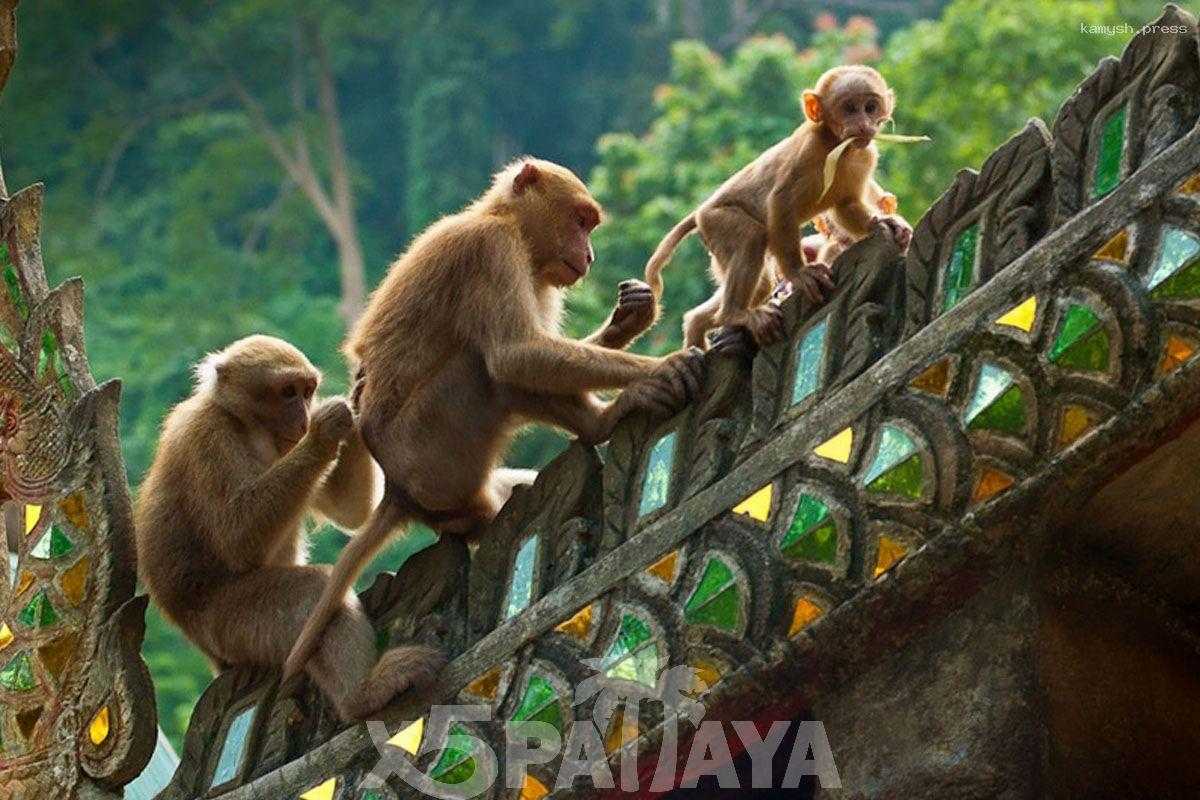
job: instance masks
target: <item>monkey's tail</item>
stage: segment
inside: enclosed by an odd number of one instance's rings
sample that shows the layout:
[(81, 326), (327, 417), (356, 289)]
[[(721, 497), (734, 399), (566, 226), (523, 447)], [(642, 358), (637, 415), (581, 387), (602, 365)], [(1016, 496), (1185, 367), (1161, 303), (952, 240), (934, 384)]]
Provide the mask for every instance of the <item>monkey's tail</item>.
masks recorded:
[(696, 213), (692, 212), (676, 225), (659, 244), (647, 264), (645, 270), (645, 281), (649, 285), (656, 300), (661, 298), (663, 287), (662, 272), (679, 243), (697, 228)]
[(284, 680), (302, 671), (317, 648), (322, 633), (341, 607), (347, 593), (368, 563), (387, 541), (395, 528), (407, 520), (408, 513), (389, 488), (366, 524), (349, 542), (339, 555), (323, 592), (315, 607), (311, 612), (283, 667)]

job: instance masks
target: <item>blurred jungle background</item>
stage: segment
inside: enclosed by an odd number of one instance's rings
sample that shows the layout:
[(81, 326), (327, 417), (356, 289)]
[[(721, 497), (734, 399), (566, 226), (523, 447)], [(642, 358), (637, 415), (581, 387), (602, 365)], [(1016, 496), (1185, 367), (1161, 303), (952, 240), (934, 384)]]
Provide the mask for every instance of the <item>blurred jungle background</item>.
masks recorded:
[[(1103, 56), (1119, 53), (1129, 37), (1081, 33), (1080, 25), (1141, 24), (1159, 15), (1159, 0), (488, 0), (292, 0), (40, 0), (20, 5), (21, 54), (0, 106), (0, 149), (10, 191), (39, 179), (48, 186), (43, 245), (52, 283), (76, 274), (86, 280), (88, 352), (98, 379), (121, 377), (123, 449), (134, 488), (148, 466), (164, 412), (190, 391), (190, 366), (205, 353), (253, 331), (280, 335), (299, 345), (327, 373), (326, 390), (344, 391), (347, 371), (337, 351), (346, 327), (390, 261), (423, 226), (480, 193), (494, 168), (525, 152), (561, 162), (586, 178), (611, 217), (594, 238), (599, 261), (571, 304), (570, 333), (583, 335), (603, 321), (621, 279), (638, 276), (658, 239), (726, 176), (799, 124), (798, 93), (830, 65), (866, 62), (880, 69), (898, 94), (895, 132), (931, 135), (932, 145), (882, 145), (882, 184), (899, 196), (900, 210), (914, 223), (960, 168), (974, 167), (1033, 115), (1051, 121), (1060, 103)], [(160, 722), (177, 747), (197, 696), (211, 678), (206, 662), (152, 611), (145, 651), (158, 691)], [(704, 254), (694, 238), (678, 253), (667, 277), (666, 317), (637, 347), (660, 353), (678, 346), (680, 314), (709, 293)], [(564, 445), (560, 436), (537, 430), (522, 437), (510, 458), (515, 465), (542, 465)], [(314, 530), (313, 559), (331, 562), (344, 540), (336, 531)], [(406, 550), (397, 546), (382, 561), (394, 567)]]

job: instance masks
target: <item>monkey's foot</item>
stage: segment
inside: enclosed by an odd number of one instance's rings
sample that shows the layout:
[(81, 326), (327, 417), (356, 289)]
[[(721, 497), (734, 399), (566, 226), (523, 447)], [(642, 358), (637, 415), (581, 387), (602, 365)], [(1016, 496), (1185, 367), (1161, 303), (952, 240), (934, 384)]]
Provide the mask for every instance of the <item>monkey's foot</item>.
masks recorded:
[(768, 304), (748, 311), (742, 317), (730, 323), (747, 329), (754, 341), (760, 348), (768, 346), (783, 339), (785, 334), (785, 326), (782, 312), (778, 306), (772, 304)]

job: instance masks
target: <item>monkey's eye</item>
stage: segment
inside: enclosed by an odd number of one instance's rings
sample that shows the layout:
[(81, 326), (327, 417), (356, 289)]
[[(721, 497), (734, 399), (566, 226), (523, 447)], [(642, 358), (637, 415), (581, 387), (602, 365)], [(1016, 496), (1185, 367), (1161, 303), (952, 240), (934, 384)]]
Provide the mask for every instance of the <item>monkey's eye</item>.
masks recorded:
[(312, 398), (314, 394), (315, 388), (313, 385), (307, 385), (304, 391), (304, 396), (307, 401)]
[(297, 391), (295, 386), (291, 384), (287, 384), (279, 391), (282, 398), (290, 400), (297, 396)]
[(868, 101), (865, 106), (866, 113), (873, 115), (878, 111), (878, 104), (874, 101)]

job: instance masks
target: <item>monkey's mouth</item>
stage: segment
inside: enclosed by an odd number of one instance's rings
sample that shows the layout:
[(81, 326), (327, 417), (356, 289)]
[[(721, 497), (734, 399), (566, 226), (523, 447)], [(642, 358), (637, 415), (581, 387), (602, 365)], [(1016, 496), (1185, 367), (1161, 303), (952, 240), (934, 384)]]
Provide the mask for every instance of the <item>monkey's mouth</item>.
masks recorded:
[(575, 275), (577, 280), (583, 278), (586, 273), (586, 268), (583, 268), (565, 259), (560, 262), (565, 265), (571, 273)]

